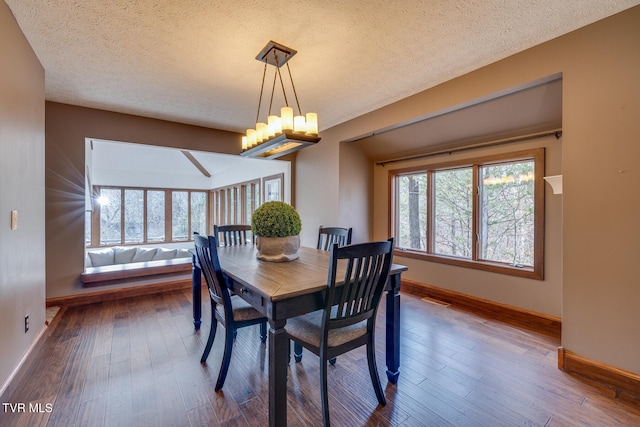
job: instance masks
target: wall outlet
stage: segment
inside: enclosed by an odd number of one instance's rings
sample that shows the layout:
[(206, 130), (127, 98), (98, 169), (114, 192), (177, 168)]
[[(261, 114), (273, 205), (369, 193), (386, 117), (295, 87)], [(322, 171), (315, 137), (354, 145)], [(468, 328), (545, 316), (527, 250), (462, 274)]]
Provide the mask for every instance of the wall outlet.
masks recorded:
[(29, 315), (26, 315), (24, 319), (24, 331), (26, 334), (29, 330)]

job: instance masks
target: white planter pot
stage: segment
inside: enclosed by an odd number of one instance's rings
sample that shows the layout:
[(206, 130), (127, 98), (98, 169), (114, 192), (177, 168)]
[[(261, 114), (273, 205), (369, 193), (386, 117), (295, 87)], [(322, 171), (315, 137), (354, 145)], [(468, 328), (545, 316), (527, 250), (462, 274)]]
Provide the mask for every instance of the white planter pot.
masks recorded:
[(283, 237), (269, 237), (257, 236), (257, 240), (256, 244), (258, 251), (257, 258), (261, 260), (273, 262), (283, 262), (292, 261), (298, 259), (298, 250), (300, 246), (300, 239), (299, 234), (295, 236)]

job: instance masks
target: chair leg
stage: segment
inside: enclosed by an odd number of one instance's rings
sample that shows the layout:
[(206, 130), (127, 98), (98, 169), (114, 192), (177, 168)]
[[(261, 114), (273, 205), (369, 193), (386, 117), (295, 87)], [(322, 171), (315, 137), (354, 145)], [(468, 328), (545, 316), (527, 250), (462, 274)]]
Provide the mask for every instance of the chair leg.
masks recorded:
[(329, 404), (328, 399), (327, 376), (327, 365), (326, 361), (321, 356), (320, 365), (320, 390), (322, 405), (323, 427), (330, 427)]
[(335, 365), (335, 364), (337, 360), (337, 359), (338, 358), (334, 357), (330, 359), (329, 358), (329, 362), (332, 366)]
[(217, 320), (215, 317), (215, 304), (212, 304), (212, 312), (211, 325), (208, 339), (206, 344), (205, 349), (201, 357), (201, 364), (205, 364), (212, 347), (215, 337), (217, 329)]
[(367, 350), (367, 355), (369, 370), (373, 387), (378, 400), (381, 405), (386, 405), (386, 399), (383, 390), (381, 386), (380, 379), (378, 374), (376, 361), (375, 356), (375, 348), (372, 334), (366, 346)]
[(236, 330), (227, 324), (225, 334), (225, 345), (223, 358), (220, 370), (215, 388), (215, 391), (219, 391), (223, 387), (226, 377), (230, 363), (234, 340), (234, 337)]
[(296, 363), (301, 361), (302, 357), (302, 353), (303, 349), (302, 345), (301, 345), (296, 342), (294, 342), (294, 358), (296, 362)]
[(267, 334), (266, 321), (260, 323), (260, 338), (262, 343), (265, 343), (267, 338)]

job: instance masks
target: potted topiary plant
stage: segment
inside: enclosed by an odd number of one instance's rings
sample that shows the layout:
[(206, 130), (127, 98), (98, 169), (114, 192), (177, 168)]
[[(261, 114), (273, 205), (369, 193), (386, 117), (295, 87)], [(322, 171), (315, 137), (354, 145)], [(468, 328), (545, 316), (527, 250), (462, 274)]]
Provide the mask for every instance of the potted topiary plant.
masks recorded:
[(261, 260), (277, 262), (292, 261), (298, 258), (298, 251), (300, 244), (299, 234), (301, 229), (301, 220), (297, 211), (290, 205), (286, 203), (278, 201), (271, 201), (265, 203), (256, 210), (252, 217), (252, 232), (257, 238), (256, 246), (258, 250), (257, 258)]

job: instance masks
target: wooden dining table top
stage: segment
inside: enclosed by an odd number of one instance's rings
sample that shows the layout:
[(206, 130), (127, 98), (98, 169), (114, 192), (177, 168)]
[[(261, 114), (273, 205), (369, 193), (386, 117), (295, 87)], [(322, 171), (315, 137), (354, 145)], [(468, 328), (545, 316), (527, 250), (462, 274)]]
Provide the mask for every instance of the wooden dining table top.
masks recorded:
[[(312, 294), (324, 291), (327, 287), (330, 256), (329, 252), (313, 248), (301, 247), (298, 252), (299, 258), (293, 261), (281, 262), (273, 262), (260, 260), (256, 258), (257, 251), (255, 246), (249, 245), (222, 247), (218, 249), (218, 254), (224, 273), (236, 283), (234, 287), (243, 286), (271, 302), (294, 298), (306, 294)], [(337, 277), (343, 277), (346, 270), (346, 261), (340, 259), (338, 263)], [(392, 274), (404, 271), (408, 268), (400, 265), (392, 265)]]

